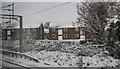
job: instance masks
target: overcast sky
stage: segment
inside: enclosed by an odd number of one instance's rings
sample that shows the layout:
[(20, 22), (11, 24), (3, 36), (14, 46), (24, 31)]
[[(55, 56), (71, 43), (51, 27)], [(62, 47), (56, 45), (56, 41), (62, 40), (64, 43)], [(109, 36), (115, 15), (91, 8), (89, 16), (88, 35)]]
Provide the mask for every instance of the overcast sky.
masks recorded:
[[(48, 11), (38, 12), (44, 10), (48, 8), (50, 8), (54, 6), (60, 5), (68, 2), (15, 2), (15, 14), (22, 15), (24, 19), (23, 22), (24, 23), (23, 26), (26, 27), (32, 26), (30, 27), (38, 26), (41, 22), (46, 23), (44, 22), (52, 21), (51, 24), (54, 25), (64, 25), (62, 24), (67, 25), (71, 25), (73, 21), (74, 22), (75, 22), (78, 15), (77, 16), (76, 4), (77, 2), (68, 3), (68, 4), (61, 6), (51, 9), (47, 10)], [(4, 6), (9, 4), (11, 3), (4, 2), (3, 5)], [(2, 12), (5, 13), (7, 12)]]
[[(41, 22), (45, 23), (46, 22), (51, 21), (51, 24), (54, 25), (71, 25), (73, 21), (74, 22), (75, 22), (77, 17), (78, 17), (76, 8), (76, 4), (77, 2), (81, 3), (79, 2), (83, 1), (81, 2), (86, 1), (88, 0), (0, 0), (3, 2), (2, 5), (3, 6), (10, 4), (11, 4), (11, 1), (15, 3), (15, 14), (22, 15), (23, 17), (23, 26), (26, 27), (31, 27), (29, 26), (34, 27), (39, 26)], [(54, 6), (60, 5), (68, 2), (72, 2), (71, 3), (61, 6), (51, 9), (48, 10), (43, 12), (38, 12), (44, 10), (48, 8), (50, 8)], [(94, 0), (96, 2), (97, 1), (103, 2), (104, 1), (109, 1), (107, 0)], [(111, 1), (116, 1), (114, 0), (108, 0)], [(4, 10), (3, 13), (6, 13)], [(120, 0), (115, 0), (118, 1)], [(90, 0), (92, 1), (94, 1), (92, 0)], [(38, 13), (35, 13), (36, 12)]]

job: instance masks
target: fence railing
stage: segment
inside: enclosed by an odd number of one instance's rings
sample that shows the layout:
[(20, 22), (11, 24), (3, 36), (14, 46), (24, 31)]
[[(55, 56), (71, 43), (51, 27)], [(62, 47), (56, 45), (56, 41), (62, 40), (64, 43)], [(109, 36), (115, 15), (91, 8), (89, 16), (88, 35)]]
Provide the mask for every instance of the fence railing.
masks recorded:
[(22, 53), (11, 51), (2, 50), (1, 53), (5, 56), (16, 58), (19, 58), (31, 61), (37, 62), (38, 64), (39, 60), (36, 58), (32, 57), (29, 55)]

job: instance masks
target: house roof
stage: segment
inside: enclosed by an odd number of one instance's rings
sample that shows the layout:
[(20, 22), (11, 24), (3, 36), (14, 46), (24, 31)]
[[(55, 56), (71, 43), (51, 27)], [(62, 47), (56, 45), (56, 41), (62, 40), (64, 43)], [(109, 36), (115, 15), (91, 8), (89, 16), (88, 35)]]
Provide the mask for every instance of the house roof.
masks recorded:
[[(36, 25), (28, 26), (23, 26), (23, 28), (39, 28), (42, 23), (38, 24), (40, 25)], [(17, 27), (9, 28), (11, 27), (6, 28), (8, 27), (2, 29), (17, 29), (21, 27), (17, 26)]]
[(59, 24), (52, 22), (51, 21), (49, 28), (69, 28), (82, 27), (87, 27), (84, 25), (80, 25), (78, 24), (77, 26), (77, 23), (71, 23), (73, 22), (67, 23), (57, 23)]
[(83, 27), (87, 27), (85, 26), (77, 26), (70, 25), (66, 26), (49, 26), (49, 28), (72, 28)]

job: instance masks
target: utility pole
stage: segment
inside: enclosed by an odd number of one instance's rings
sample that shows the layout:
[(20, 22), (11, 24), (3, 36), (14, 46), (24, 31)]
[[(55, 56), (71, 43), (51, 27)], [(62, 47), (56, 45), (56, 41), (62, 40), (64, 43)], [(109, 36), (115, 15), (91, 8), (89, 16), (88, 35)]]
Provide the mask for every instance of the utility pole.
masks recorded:
[(22, 19), (23, 21), (22, 16), (18, 16), (20, 17), (20, 53), (22, 53), (22, 48), (23, 44), (22, 39), (23, 33), (22, 35), (23, 31), (22, 29), (23, 27), (22, 28), (23, 24), (22, 26), (23, 22)]
[[(12, 3), (12, 14), (10, 15), (14, 15), (14, 3)], [(14, 18), (14, 16), (11, 17)], [(13, 21), (12, 20), (12, 22), (13, 22)]]
[[(19, 50), (20, 54), (22, 51), (23, 41), (22, 43), (23, 30), (22, 31), (23, 25), (23, 17), (19, 15), (14, 15), (14, 3), (7, 5), (2, 7), (2, 10), (10, 11), (12, 13), (8, 14), (0, 14), (2, 17), (0, 18), (4, 19), (8, 19), (10, 20), (6, 23), (12, 23), (14, 19), (15, 20), (19, 21), (20, 27), (20, 31), (19, 29), (20, 32), (19, 37), (20, 35), (19, 40), (20, 45)], [(10, 7), (10, 9), (6, 9), (9, 7)], [(7, 22), (2, 22), (5, 23)], [(19, 18), (19, 19), (18, 20), (18, 18)]]
[[(2, 14), (14, 15), (14, 3), (3, 6), (2, 6)], [(9, 16), (9, 18), (7, 19), (2, 18), (2, 25), (3, 25), (3, 28), (11, 28), (12, 29), (12, 27), (8, 25), (8, 26), (4, 26), (8, 24), (12, 24), (13, 23), (13, 19), (10, 19), (14, 17)], [(4, 44), (6, 44), (6, 42), (4, 41), (4, 36), (3, 36), (3, 40), (2, 43), (4, 47)], [(13, 43), (13, 40), (8, 40), (10, 42), (11, 45)], [(10, 33), (12, 33), (12, 30), (10, 30)], [(13, 38), (11, 36), (9, 36), (10, 38)], [(5, 37), (8, 37), (8, 36), (5, 36)], [(6, 13), (3, 13), (6, 12)], [(6, 39), (6, 38), (5, 39)], [(8, 38), (7, 38), (8, 39)]]
[[(20, 41), (19, 39), (20, 43), (20, 47), (19, 52), (22, 53), (22, 48), (23, 44), (22, 40), (23, 32), (23, 20), (22, 16), (18, 15), (10, 15), (4, 14), (0, 14), (2, 17), (0, 18), (5, 19), (11, 19), (19, 21), (20, 27)], [(9, 18), (12, 17), (14, 18)], [(18, 20), (18, 18), (19, 18), (19, 19)]]
[[(10, 15), (14, 15), (14, 3), (7, 5), (2, 7), (2, 10), (10, 12), (9, 16)], [(10, 20), (4, 23), (12, 23), (13, 21), (12, 20), (14, 19), (8, 19)], [(15, 18), (12, 16), (10, 16), (10, 18)], [(9, 8), (9, 9), (8, 10), (8, 8)]]

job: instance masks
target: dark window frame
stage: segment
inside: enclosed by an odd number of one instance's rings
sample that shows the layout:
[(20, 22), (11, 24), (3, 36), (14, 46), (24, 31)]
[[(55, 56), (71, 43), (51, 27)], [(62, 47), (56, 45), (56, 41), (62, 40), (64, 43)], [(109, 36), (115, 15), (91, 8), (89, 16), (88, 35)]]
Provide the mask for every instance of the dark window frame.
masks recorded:
[(64, 38), (68, 38), (68, 34), (64, 34)]
[(80, 35), (79, 34), (75, 34), (75, 36), (77, 39)]
[(79, 31), (79, 28), (77, 27), (76, 26), (75, 31)]
[(67, 28), (64, 28), (64, 31), (67, 31)]
[(52, 34), (52, 38), (56, 38), (56, 34)]
[(56, 31), (56, 29), (54, 28), (52, 28), (52, 31)]

